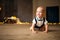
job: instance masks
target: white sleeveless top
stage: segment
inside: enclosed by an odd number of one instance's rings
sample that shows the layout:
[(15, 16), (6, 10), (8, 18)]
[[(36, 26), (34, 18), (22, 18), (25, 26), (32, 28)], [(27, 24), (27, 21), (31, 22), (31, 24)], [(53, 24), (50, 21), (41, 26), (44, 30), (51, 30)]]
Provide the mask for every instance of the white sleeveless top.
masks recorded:
[[(42, 18), (37, 18), (37, 16), (35, 21), (35, 17), (32, 22), (33, 22), (34, 25), (35, 23), (38, 27), (42, 27), (40, 26), (43, 24), (43, 20), (44, 21), (44, 25), (46, 25), (48, 23), (46, 19), (45, 18), (45, 22), (44, 19)], [(37, 24), (36, 22), (37, 20)], [(42, 21), (39, 21), (40, 20)]]

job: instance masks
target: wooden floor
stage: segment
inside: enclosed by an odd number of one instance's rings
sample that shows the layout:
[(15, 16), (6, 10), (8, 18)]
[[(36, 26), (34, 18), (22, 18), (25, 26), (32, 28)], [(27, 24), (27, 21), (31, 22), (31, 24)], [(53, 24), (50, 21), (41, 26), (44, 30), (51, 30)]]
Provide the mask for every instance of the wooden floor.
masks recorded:
[(47, 33), (42, 32), (38, 32), (36, 35), (36, 33), (32, 33), (29, 29), (29, 26), (30, 28), (31, 24), (23, 24), (19, 25), (15, 24), (0, 24), (0, 40), (60, 40), (60, 25), (49, 25), (49, 32)]

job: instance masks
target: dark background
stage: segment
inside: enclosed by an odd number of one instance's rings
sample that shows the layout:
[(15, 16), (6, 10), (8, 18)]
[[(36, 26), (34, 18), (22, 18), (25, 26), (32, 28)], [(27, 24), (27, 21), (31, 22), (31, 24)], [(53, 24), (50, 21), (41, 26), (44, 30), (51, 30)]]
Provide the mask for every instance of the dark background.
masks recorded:
[(47, 7), (46, 10), (46, 16), (49, 23), (59, 23), (59, 6), (50, 6), (52, 7)]
[[(15, 16), (20, 19), (22, 22), (32, 22), (33, 16), (35, 15), (35, 13), (33, 13), (34, 9), (36, 9), (36, 6), (39, 5), (37, 3), (41, 4), (41, 2), (40, 1), (38, 2), (38, 1), (35, 0), (0, 0), (0, 7), (2, 8), (2, 10), (0, 10), (0, 21), (2, 21), (4, 17), (11, 17), (11, 16)], [(49, 6), (49, 7), (46, 6), (46, 18), (47, 18), (48, 22), (55, 23), (55, 22), (58, 23), (59, 22), (59, 6)], [(52, 5), (54, 2), (58, 3), (56, 1), (53, 2), (52, 0), (50, 4), (47, 4), (47, 5)], [(42, 3), (44, 3), (44, 5), (45, 5), (44, 1), (42, 1)], [(47, 1), (49, 3), (49, 1)], [(39, 2), (40, 2), (40, 3)], [(35, 4), (34, 3), (35, 3)], [(52, 4), (51, 3), (52, 3)], [(54, 4), (55, 5), (55, 4)], [(34, 6), (35, 5), (35, 6)]]
[(2, 7), (2, 10), (0, 12), (0, 20), (1, 20), (5, 17), (9, 17), (14, 16), (18, 17), (22, 22), (31, 22), (32, 20), (32, 7), (33, 9), (32, 4), (32, 0), (0, 0), (0, 7)]

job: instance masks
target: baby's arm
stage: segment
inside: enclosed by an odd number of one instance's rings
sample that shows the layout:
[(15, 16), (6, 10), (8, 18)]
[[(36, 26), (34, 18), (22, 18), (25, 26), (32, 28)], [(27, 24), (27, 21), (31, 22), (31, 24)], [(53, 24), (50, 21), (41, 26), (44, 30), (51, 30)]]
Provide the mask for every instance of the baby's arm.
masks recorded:
[(43, 32), (48, 32), (48, 22), (45, 18), (45, 31)]
[(43, 32), (48, 32), (48, 24), (46, 24), (45, 27), (45, 31)]
[(32, 27), (31, 25), (30, 29), (33, 33), (37, 33), (36, 32), (34, 29), (35, 24), (32, 23)]

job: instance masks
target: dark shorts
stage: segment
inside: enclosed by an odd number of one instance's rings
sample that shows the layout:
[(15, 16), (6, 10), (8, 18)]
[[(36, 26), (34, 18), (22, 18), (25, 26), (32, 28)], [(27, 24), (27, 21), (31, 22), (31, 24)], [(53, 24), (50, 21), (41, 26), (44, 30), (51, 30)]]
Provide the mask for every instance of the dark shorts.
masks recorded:
[(40, 30), (44, 29), (45, 31), (44, 25), (45, 24), (41, 25), (39, 28), (36, 24), (34, 28), (38, 30), (42, 29)]

